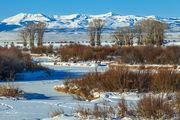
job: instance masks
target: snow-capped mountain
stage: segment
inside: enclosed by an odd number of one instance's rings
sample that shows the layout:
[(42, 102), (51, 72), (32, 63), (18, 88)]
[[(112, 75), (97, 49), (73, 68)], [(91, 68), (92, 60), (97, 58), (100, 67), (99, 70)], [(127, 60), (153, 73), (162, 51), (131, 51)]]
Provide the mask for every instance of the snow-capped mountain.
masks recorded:
[(17, 30), (30, 22), (42, 22), (47, 24), (48, 26), (48, 30), (51, 31), (83, 31), (87, 29), (88, 21), (92, 20), (93, 19), (98, 18), (102, 19), (106, 21), (106, 25), (105, 26), (106, 30), (110, 30), (122, 27), (129, 26), (134, 26), (136, 22), (141, 20), (144, 19), (151, 18), (168, 23), (169, 25), (169, 30), (174, 31), (180, 31), (180, 18), (163, 18), (155, 16), (135, 16), (133, 15), (123, 16), (116, 14), (110, 13), (95, 15), (76, 14), (59, 16), (60, 15), (49, 16), (42, 14), (31, 14), (21, 13), (3, 20), (0, 23), (0, 31), (17, 31)]

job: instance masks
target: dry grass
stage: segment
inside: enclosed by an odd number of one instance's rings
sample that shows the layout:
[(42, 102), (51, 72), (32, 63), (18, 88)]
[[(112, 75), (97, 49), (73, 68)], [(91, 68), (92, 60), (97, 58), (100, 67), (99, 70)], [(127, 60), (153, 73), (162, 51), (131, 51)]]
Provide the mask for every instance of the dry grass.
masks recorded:
[(152, 80), (151, 83), (151, 90), (153, 90), (153, 92), (167, 92), (165, 93), (169, 92), (173, 92), (176, 91), (180, 89), (180, 80), (177, 73), (175, 71), (166, 69), (167, 70), (163, 69), (165, 70), (158, 70), (156, 74), (154, 75)]
[[(154, 95), (145, 96), (138, 101), (137, 106), (128, 106), (125, 100), (125, 99), (122, 98), (117, 105), (113, 106), (112, 106), (106, 102), (103, 102), (105, 103), (99, 105), (97, 104), (94, 105), (94, 108), (87, 108), (79, 106), (74, 112), (76, 117), (81, 119), (84, 120), (92, 119), (97, 120), (110, 120), (114, 119), (127, 117), (138, 120), (163, 120), (174, 119), (174, 115), (175, 111), (174, 108), (173, 103), (166, 98), (164, 98), (164, 94), (161, 94), (156, 96)], [(59, 108), (51, 111), (50, 116), (53, 117), (58, 116), (64, 114), (64, 113), (63, 109), (59, 109)], [(177, 110), (179, 110), (179, 104), (180, 100), (179, 97), (179, 93), (177, 93), (176, 106)]]
[(180, 92), (179, 90), (176, 94), (176, 104), (175, 102), (177, 111), (178, 114), (178, 118), (180, 119)]
[(84, 108), (79, 106), (75, 111), (75, 113), (77, 113), (79, 117), (83, 118), (81, 119), (87, 119), (91, 114), (92, 116), (92, 111), (89, 109)]
[(23, 91), (16, 87), (17, 86), (11, 85), (1, 85), (0, 88), (0, 96), (11, 97), (22, 97), (23, 95)]
[(124, 66), (128, 68), (128, 69), (135, 70), (167, 70), (165, 69), (174, 70), (179, 70), (179, 68), (176, 68), (179, 66), (175, 65), (162, 65), (158, 66), (154, 65), (147, 66), (149, 65), (134, 65), (124, 64), (114, 63), (110, 63), (109, 66), (111, 69), (118, 67), (123, 67)]
[(163, 97), (159, 95), (160, 96), (154, 96), (150, 95), (148, 96), (144, 96), (138, 103), (137, 110), (139, 114), (141, 117), (155, 120), (158, 119), (168, 119), (173, 118), (174, 112), (172, 105), (170, 104), (168, 100), (163, 98)]
[(130, 117), (135, 118), (135, 117), (137, 114), (136, 109), (128, 107), (124, 99), (123, 99), (121, 100), (120, 100), (118, 104), (114, 106), (111, 105), (106, 102), (102, 103), (101, 105), (97, 105), (97, 104), (91, 109), (82, 107), (76, 108), (78, 109), (74, 112), (78, 114), (79, 115), (77, 116), (83, 119), (87, 119), (90, 118), (96, 120), (110, 120), (119, 118)]
[(76, 44), (74, 45), (65, 46), (59, 49), (59, 53), (63, 61), (67, 61), (72, 60), (77, 61), (96, 60), (109, 60), (114, 59), (115, 56), (118, 57), (116, 60), (122, 62), (120, 63), (135, 64), (168, 64), (175, 65), (180, 64), (180, 47), (178, 46), (164, 47), (144, 46), (133, 46), (119, 47), (115, 46), (111, 47), (107, 46), (95, 47), (88, 46)]
[(104, 103), (101, 107), (96, 105), (95, 105), (93, 109), (86, 108), (80, 107), (75, 111), (79, 116), (80, 117), (83, 119), (87, 119), (91, 117), (92, 118), (96, 120), (107, 119), (109, 120), (115, 118), (116, 115), (115, 108), (108, 105), (106, 104), (108, 103)]
[(152, 92), (156, 93), (165, 92), (171, 92), (178, 91), (180, 88), (180, 80), (178, 75), (175, 71), (167, 69), (168, 70), (158, 70), (155, 72), (144, 70), (134, 72), (130, 71), (127, 67), (115, 67), (117, 68), (110, 69), (104, 73), (89, 73), (80, 79), (71, 80), (67, 81), (66, 80), (64, 84), (65, 86), (64, 88), (58, 87), (56, 89), (57, 91), (69, 93), (78, 95), (87, 100), (91, 100), (94, 99), (93, 93), (96, 92), (128, 92), (134, 90), (140, 92)]
[(119, 112), (119, 114), (122, 118), (125, 117), (128, 110), (128, 109), (125, 99), (121, 99), (118, 104)]
[(21, 72), (27, 70), (34, 70), (39, 68), (41, 66), (39, 66), (33, 62), (32, 61), (31, 57), (28, 53), (24, 53), (20, 50), (16, 48), (12, 47), (13, 48), (0, 48), (0, 80), (5, 80), (9, 81), (10, 80), (14, 80), (15, 78), (15, 74), (19, 72)]
[(114, 50), (117, 48), (113, 47), (105, 46), (98, 47), (94, 47), (88, 46), (78, 44), (75, 44), (71, 45), (65, 46), (59, 49), (59, 53), (60, 55), (62, 60), (65, 61), (73, 60), (75, 61), (79, 61), (96, 60), (105, 60), (108, 55), (109, 55), (116, 51)]
[(35, 47), (31, 48), (31, 53), (38, 54), (44, 54), (53, 53), (54, 52), (53, 47), (51, 44), (50, 46), (44, 47), (46, 46), (39, 47)]
[(60, 108), (58, 108), (53, 110), (49, 113), (49, 114), (51, 118), (64, 114), (64, 110)]
[(135, 108), (135, 106), (128, 106), (124, 98), (123, 98), (119, 101), (117, 111), (118, 109), (118, 116), (121, 118), (129, 116), (133, 117), (137, 116), (136, 106)]

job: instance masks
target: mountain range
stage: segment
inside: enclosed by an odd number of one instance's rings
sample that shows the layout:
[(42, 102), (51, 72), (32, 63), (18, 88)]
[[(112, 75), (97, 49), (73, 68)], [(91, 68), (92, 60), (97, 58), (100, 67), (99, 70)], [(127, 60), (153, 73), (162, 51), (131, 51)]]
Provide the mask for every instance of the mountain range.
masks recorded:
[(88, 22), (89, 21), (93, 19), (98, 18), (102, 19), (106, 21), (105, 28), (105, 30), (112, 30), (123, 27), (129, 26), (133, 27), (136, 23), (136, 22), (141, 20), (150, 18), (167, 23), (168, 25), (168, 31), (179, 32), (180, 30), (180, 18), (165, 18), (157, 16), (140, 16), (130, 15), (124, 16), (116, 14), (109, 12), (110, 13), (95, 15), (78, 14), (64, 15), (60, 15), (62, 16), (57, 15), (49, 16), (42, 14), (33, 14), (21, 13), (11, 17), (5, 19), (0, 22), (0, 31), (17, 31), (24, 26), (29, 23), (31, 23), (42, 22), (47, 24), (47, 30), (50, 31), (65, 31), (63, 32), (71, 31), (69, 32), (76, 31), (85, 31), (87, 30)]

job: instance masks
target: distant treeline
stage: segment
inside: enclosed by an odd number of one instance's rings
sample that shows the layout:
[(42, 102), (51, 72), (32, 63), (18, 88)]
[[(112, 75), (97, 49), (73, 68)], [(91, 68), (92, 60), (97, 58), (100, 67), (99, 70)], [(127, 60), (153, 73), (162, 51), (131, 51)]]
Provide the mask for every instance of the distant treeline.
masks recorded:
[[(123, 27), (119, 26), (119, 28), (110, 33), (111, 39), (115, 40), (116, 45), (123, 46), (130, 46), (134, 45), (135, 41), (134, 40), (136, 39), (138, 45), (152, 45), (159, 46), (163, 45), (164, 38), (164, 34), (167, 27), (168, 28), (167, 24), (153, 19), (145, 19), (138, 22), (132, 27)], [(31, 48), (35, 47), (35, 41), (37, 38), (37, 46), (39, 47), (43, 47), (44, 35), (47, 28), (47, 24), (38, 22), (40, 23), (30, 23), (24, 26), (20, 31), (20, 37), (23, 42), (24, 49), (25, 48), (29, 47)], [(89, 40), (90, 45), (93, 46), (101, 46), (102, 34), (105, 29), (105, 26), (107, 21), (100, 19), (91, 19), (87, 24), (87, 33)]]
[(74, 45), (70, 45), (59, 48), (58, 54), (61, 56), (61, 60), (64, 61), (75, 61), (73, 62), (80, 61), (85, 61), (92, 60), (96, 61), (109, 60), (116, 60), (123, 63), (134, 64), (180, 64), (180, 47), (178, 46), (161, 47), (147, 46), (126, 46), (122, 47), (118, 46), (112, 46), (114, 47), (106, 46), (94, 47), (76, 44)]

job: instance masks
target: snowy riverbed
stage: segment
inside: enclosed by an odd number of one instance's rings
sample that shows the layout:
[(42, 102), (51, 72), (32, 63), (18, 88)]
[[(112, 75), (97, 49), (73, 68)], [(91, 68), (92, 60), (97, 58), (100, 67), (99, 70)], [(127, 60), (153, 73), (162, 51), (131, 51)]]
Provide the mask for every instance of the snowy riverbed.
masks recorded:
[[(96, 71), (96, 66), (98, 71), (102, 72), (107, 71), (108, 67), (103, 65), (97, 67), (93, 62), (89, 63), (67, 63), (71, 66), (65, 65), (54, 65), (45, 61), (42, 65), (50, 69), (46, 71), (26, 72), (17, 74), (15, 82), (9, 83), (17, 86), (25, 92), (25, 97), (19, 99), (0, 97), (0, 120), (42, 120), (40, 119), (47, 120), (75, 120), (80, 118), (75, 117), (74, 114), (75, 110), (79, 107), (89, 108), (93, 108), (97, 106), (103, 107), (105, 102), (110, 106), (117, 105), (121, 99), (125, 99), (128, 106), (135, 105), (137, 101), (141, 99), (144, 95), (143, 93), (139, 94), (135, 92), (127, 92), (122, 94), (113, 92), (102, 93), (98, 93), (99, 98), (91, 101), (80, 101), (76, 99), (72, 95), (58, 92), (54, 90), (54, 86), (62, 85), (64, 81), (73, 78), (80, 77), (88, 72), (92, 72)], [(64, 109), (64, 114), (50, 119), (50, 113), (57, 109)], [(124, 118), (120, 120), (133, 120), (130, 118)], [(0, 82), (0, 84), (7, 84), (7, 82)], [(67, 64), (66, 62), (61, 64)], [(86, 65), (90, 64), (91, 66)]]
[[(95, 69), (95, 67), (84, 67), (62, 66), (49, 66), (47, 65), (45, 66), (51, 69), (49, 72), (45, 71), (39, 71), (31, 73), (32, 72), (18, 73), (16, 77), (16, 81), (9, 84), (14, 84), (24, 91), (25, 93), (25, 99), (10, 99), (0, 98), (0, 120), (37, 120), (49, 117), (49, 113), (54, 109), (58, 107), (60, 107), (64, 109), (67, 114), (71, 113), (73, 109), (80, 105), (85, 106), (93, 106), (94, 102), (89, 102), (83, 101), (85, 102), (75, 100), (71, 95), (57, 92), (52, 88), (56, 85), (62, 84), (64, 80), (80, 76), (88, 72), (93, 72)], [(106, 65), (98, 68), (99, 71), (107, 69)], [(5, 82), (1, 82), (0, 84), (8, 84)]]

